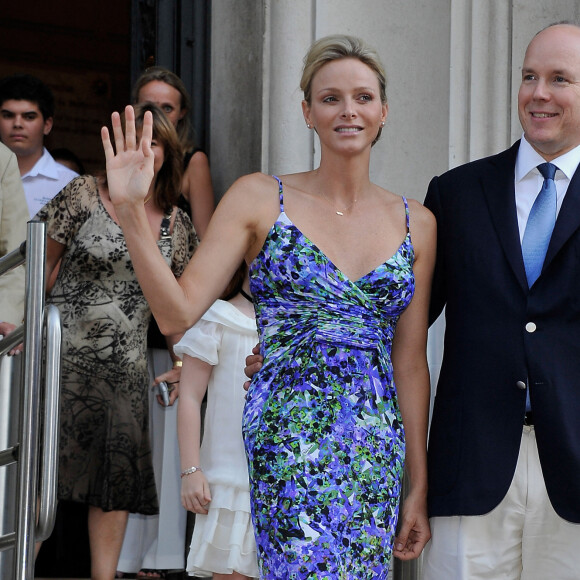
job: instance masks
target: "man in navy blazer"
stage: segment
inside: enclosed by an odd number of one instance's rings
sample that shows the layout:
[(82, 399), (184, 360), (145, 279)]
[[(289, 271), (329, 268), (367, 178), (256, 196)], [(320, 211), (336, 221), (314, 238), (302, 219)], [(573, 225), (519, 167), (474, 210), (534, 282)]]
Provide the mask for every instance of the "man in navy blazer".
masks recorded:
[[(532, 40), (526, 52), (517, 107), (525, 136), (504, 153), (458, 167), (431, 181), (425, 203), (436, 215), (438, 226), (438, 254), (432, 294), (432, 319), (436, 318), (445, 306), (446, 326), (443, 361), (435, 401), (429, 444), (429, 505), (433, 538), (426, 550), (423, 580), (536, 579), (578, 580), (580, 572), (580, 182), (580, 27), (570, 24), (555, 24), (541, 31)], [(557, 168), (554, 181), (557, 192), (557, 218), (539, 277), (529, 287), (522, 252), (522, 240), (531, 208), (544, 180), (536, 166), (551, 161)], [(490, 102), (490, 115), (496, 114)]]

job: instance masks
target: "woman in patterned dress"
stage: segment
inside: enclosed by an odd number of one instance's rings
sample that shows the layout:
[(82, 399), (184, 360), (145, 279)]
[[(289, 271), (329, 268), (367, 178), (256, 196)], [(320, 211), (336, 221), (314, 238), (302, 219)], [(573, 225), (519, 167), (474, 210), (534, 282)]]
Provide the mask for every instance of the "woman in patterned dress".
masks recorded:
[[(36, 215), (47, 224), (47, 280), (58, 262), (62, 259), (57, 278), (47, 300), (59, 308), (63, 325), (58, 499), (88, 504), (92, 580), (109, 580), (114, 577), (129, 511), (153, 515), (158, 509), (148, 430), (148, 400), (149, 380), (145, 353), (147, 329), (151, 312), (137, 281), (106, 181), (90, 176), (82, 176), (75, 179)], [(189, 217), (175, 207), (181, 179), (181, 151), (175, 129), (155, 105), (136, 107), (138, 125), (148, 116), (148, 135), (153, 130), (151, 154), (153, 180), (141, 203), (156, 253), (173, 276), (180, 276), (197, 242)], [(132, 116), (131, 129), (136, 130)]]
[[(430, 535), (426, 511), (426, 442), (429, 394), (429, 377), (426, 356), (428, 298), (435, 254), (435, 224), (433, 216), (416, 201), (408, 201), (370, 182), (370, 152), (387, 118), (386, 79), (377, 54), (355, 37), (336, 35), (316, 41), (307, 54), (301, 83), (305, 124), (319, 135), (321, 158), (318, 169), (275, 178), (258, 173), (240, 178), (219, 203), (202, 245), (177, 283), (152, 252), (141, 204), (150, 176), (151, 157), (145, 132), (139, 145), (129, 123), (124, 136), (117, 113), (112, 118), (116, 154), (105, 127), (102, 132), (110, 190), (140, 282), (163, 332), (178, 332), (196, 322), (221, 292), (242, 258), (249, 264), (264, 366), (251, 383), (242, 424), (250, 474), (252, 509), (262, 578), (387, 578), (392, 546), (397, 558), (417, 558)], [(410, 492), (403, 505), (401, 530), (395, 539), (403, 464), (410, 479)], [(203, 497), (196, 509), (203, 510)]]

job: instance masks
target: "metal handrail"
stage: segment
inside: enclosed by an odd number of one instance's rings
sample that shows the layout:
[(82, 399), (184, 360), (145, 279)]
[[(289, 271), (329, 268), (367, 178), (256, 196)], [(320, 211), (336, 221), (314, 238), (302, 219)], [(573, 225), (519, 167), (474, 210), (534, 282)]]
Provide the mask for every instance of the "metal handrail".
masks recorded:
[(23, 342), (24, 336), (24, 324), (16, 329), (0, 341), (0, 357), (6, 354), (13, 348), (17, 345)]
[[(50, 306), (45, 310), (45, 277), (46, 227), (43, 222), (28, 222), (27, 242), (0, 260), (0, 273), (4, 273), (20, 265), (26, 251), (26, 284), (25, 323), (0, 342), (0, 352), (4, 354), (24, 340), (24, 377), (21, 392), (19, 444), (3, 452), (2, 459), (6, 464), (18, 461), (18, 472), (16, 496), (16, 531), (0, 537), (0, 551), (15, 547), (14, 569), (13, 580), (32, 580), (34, 573), (34, 541), (46, 539), (53, 530), (56, 511), (56, 485), (57, 477), (59, 382), (61, 334), (60, 317), (56, 307)], [(44, 431), (41, 484), (38, 490), (40, 431), (41, 378), (43, 357), (43, 329), (46, 319), (46, 380), (47, 388), (44, 394), (45, 407), (43, 418)]]
[(0, 537), (0, 551), (7, 550), (13, 548), (16, 541), (16, 532), (12, 532), (7, 534)]
[(0, 259), (0, 275), (1, 275), (15, 268), (23, 263), (25, 259), (26, 253), (26, 242), (22, 242), (22, 243), (18, 248), (7, 254)]
[(27, 232), (25, 326), (24, 355), (26, 359), (21, 405), (20, 448), (17, 490), (17, 516), (15, 573), (14, 580), (26, 580), (30, 577), (27, 571), (33, 570), (34, 562), (34, 535), (36, 510), (30, 507), (36, 505), (37, 497), (37, 461), (39, 445), (39, 430), (41, 393), (40, 389), (42, 356), (42, 332), (45, 286), (44, 258), (45, 254), (45, 224), (37, 222), (29, 222)]
[(59, 432), (59, 398), (60, 393), (59, 388), (61, 341), (62, 337), (60, 315), (56, 306), (50, 304), (46, 310), (46, 359), (45, 382), (45, 405), (43, 419), (44, 426), (43, 437), (43, 451), (39, 499), (38, 521), (35, 534), (37, 542), (46, 540), (51, 534), (54, 527), (56, 512), (56, 501), (58, 466)]

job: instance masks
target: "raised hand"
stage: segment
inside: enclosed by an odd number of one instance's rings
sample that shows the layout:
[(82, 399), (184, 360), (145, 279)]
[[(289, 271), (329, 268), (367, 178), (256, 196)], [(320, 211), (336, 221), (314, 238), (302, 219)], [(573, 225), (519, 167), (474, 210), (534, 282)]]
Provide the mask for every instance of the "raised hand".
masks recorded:
[(119, 112), (112, 113), (112, 125), (115, 147), (111, 142), (108, 127), (102, 127), (101, 134), (106, 162), (106, 169), (109, 194), (113, 204), (116, 208), (126, 205), (142, 204), (147, 194), (154, 175), (154, 156), (151, 146), (153, 121), (151, 112), (145, 112), (140, 142), (137, 143), (134, 108), (130, 105), (125, 108), (125, 133), (124, 135)]

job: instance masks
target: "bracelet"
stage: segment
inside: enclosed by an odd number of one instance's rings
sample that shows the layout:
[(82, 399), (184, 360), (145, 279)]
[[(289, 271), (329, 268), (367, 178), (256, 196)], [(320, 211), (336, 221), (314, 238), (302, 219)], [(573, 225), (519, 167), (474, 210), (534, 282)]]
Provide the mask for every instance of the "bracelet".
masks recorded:
[(202, 471), (202, 468), (200, 467), (193, 466), (189, 468), (188, 468), (181, 472), (180, 477), (183, 478), (183, 477), (194, 473), (198, 471)]
[(183, 361), (181, 360), (175, 360), (173, 363), (173, 369), (182, 367), (183, 363)]

